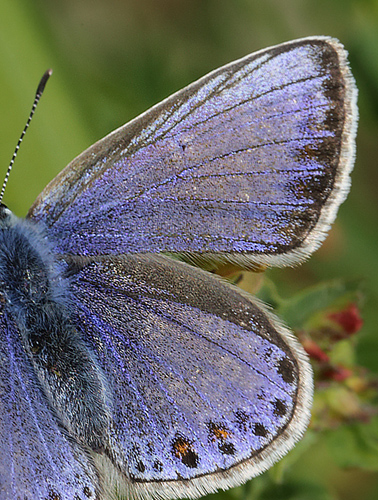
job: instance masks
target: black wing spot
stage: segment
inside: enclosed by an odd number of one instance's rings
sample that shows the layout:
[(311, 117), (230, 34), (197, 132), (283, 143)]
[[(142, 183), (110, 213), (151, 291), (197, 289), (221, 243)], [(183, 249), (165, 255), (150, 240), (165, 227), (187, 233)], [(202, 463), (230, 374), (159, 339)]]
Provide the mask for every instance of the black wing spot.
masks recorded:
[(161, 461), (157, 460), (155, 460), (153, 464), (153, 469), (159, 472), (161, 472), (163, 469), (163, 463)]
[(281, 400), (276, 398), (275, 400), (271, 402), (274, 408), (274, 415), (276, 416), (280, 416), (282, 417), (286, 415), (287, 411), (287, 407), (285, 402)]
[(249, 428), (250, 428), (250, 415), (246, 412), (243, 410), (238, 410), (234, 413), (236, 420), (236, 425), (238, 429), (241, 433), (247, 433)]
[(266, 398), (265, 392), (262, 389), (257, 395), (257, 399), (260, 400), (265, 400)]
[(228, 443), (227, 442), (223, 443), (219, 443), (218, 446), (219, 451), (223, 454), (230, 455), (234, 455), (236, 450), (235, 451), (235, 447), (232, 443)]
[(145, 472), (146, 467), (145, 466), (143, 462), (142, 461), (138, 461), (136, 465), (136, 469), (141, 473)]
[(49, 493), (49, 495), (46, 500), (62, 500), (62, 498), (60, 494), (55, 491), (51, 490)]
[(269, 362), (271, 357), (273, 353), (273, 352), (272, 348), (268, 348), (268, 350), (267, 348), (263, 355), (265, 360), (268, 362)]
[(83, 490), (84, 495), (88, 498), (91, 498), (92, 497), (92, 493), (89, 487), (85, 486)]
[(174, 457), (178, 459), (187, 467), (192, 468), (196, 468), (199, 462), (199, 458), (193, 447), (193, 442), (186, 438), (177, 434), (175, 439), (172, 443), (172, 448)]
[(267, 429), (266, 428), (263, 424), (259, 423), (255, 423), (253, 427), (253, 433), (257, 436), (266, 437), (268, 433)]
[(287, 358), (282, 358), (279, 362), (277, 368), (278, 368), (278, 372), (282, 377), (284, 381), (285, 382), (291, 384), (293, 383), (295, 379), (295, 375), (293, 363)]

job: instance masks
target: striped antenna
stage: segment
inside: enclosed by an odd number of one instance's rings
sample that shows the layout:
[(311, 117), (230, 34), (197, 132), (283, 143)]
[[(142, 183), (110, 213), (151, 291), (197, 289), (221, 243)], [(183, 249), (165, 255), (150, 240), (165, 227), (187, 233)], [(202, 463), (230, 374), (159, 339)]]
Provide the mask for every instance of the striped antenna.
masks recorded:
[(47, 82), (52, 73), (52, 69), (48, 69), (44, 74), (41, 79), (37, 89), (35, 97), (29, 117), (18, 141), (7, 171), (5, 177), (0, 194), (0, 204), (4, 195), (6, 185), (16, 157), (22, 141), (28, 128), (32, 118), (34, 114), (38, 103), (41, 97)]

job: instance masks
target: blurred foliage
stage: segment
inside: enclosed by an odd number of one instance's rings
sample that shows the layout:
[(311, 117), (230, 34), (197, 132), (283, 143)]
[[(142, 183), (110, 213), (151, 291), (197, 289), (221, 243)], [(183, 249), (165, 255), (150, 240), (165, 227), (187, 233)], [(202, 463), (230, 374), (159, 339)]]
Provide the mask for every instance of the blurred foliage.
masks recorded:
[[(350, 374), (343, 380), (320, 381), (325, 368), (317, 360), (318, 394), (315, 402), (313, 427), (288, 457), (262, 476), (241, 487), (226, 493), (218, 493), (218, 498), (315, 500), (319, 499), (372, 500), (378, 498), (377, 457), (377, 423), (373, 416), (374, 399), (369, 393), (374, 373), (378, 373), (377, 297), (378, 293), (378, 198), (376, 194), (378, 179), (377, 159), (378, 155), (378, 6), (377, 0), (100, 0), (2, 0), (0, 7), (0, 57), (1, 163), (5, 171), (28, 113), (39, 78), (48, 67), (53, 67), (54, 73), (20, 153), (3, 201), (18, 215), (23, 215), (43, 186), (74, 157), (95, 141), (176, 90), (215, 68), (260, 48), (303, 36), (326, 34), (339, 38), (349, 51), (351, 64), (359, 89), (360, 122), (358, 136), (357, 160), (350, 195), (341, 208), (336, 223), (322, 248), (305, 264), (294, 269), (269, 270), (256, 287), (266, 300), (270, 300), (298, 333), (304, 332), (331, 360), (331, 365), (346, 364)], [(319, 331), (329, 331), (331, 309), (354, 315), (349, 303), (362, 307), (364, 325), (355, 342), (356, 335), (324, 347), (324, 337), (319, 340)], [(331, 430), (331, 402), (335, 408), (370, 410), (366, 423), (355, 417), (341, 418)], [(323, 412), (327, 413), (326, 428), (319, 429)], [(254, 277), (246, 288), (253, 289)]]

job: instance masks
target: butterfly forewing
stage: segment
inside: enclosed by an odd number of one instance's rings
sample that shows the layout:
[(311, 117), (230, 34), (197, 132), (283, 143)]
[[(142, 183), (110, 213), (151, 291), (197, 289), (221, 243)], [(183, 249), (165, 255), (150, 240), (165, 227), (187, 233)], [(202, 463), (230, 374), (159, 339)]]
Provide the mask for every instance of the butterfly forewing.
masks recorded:
[[(312, 390), (310, 368), (301, 351), (291, 336), (260, 304), (209, 274), (165, 257), (148, 255), (111, 258), (79, 265), (75, 262), (71, 279), (77, 310), (75, 322), (95, 352), (113, 395), (113, 414), (114, 430), (108, 455), (122, 472), (124, 485), (149, 483), (151, 492), (164, 491), (164, 484), (178, 483), (174, 496), (186, 496), (180, 489), (182, 480), (198, 478), (191, 486), (191, 495), (237, 483), (253, 476), (270, 465), (300, 437), (308, 421)], [(161, 484), (154, 490), (155, 481)]]
[(155, 252), (185, 252), (202, 259), (232, 260), (247, 266), (258, 264), (282, 265), (295, 262), (310, 254), (320, 244), (349, 188), (349, 172), (352, 167), (356, 92), (343, 47), (333, 39), (311, 38), (285, 44), (258, 52), (218, 70), (186, 88), (97, 143), (71, 163), (45, 190), (32, 207), (29, 216), (48, 224), (57, 252), (90, 255)]

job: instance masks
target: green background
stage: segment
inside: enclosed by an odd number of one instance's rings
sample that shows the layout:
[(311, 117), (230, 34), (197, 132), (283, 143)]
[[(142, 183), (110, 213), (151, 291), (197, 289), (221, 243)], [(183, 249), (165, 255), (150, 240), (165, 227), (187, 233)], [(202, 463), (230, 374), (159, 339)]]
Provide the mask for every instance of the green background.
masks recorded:
[[(357, 145), (357, 160), (352, 179), (352, 189), (325, 244), (306, 264), (294, 269), (269, 271), (269, 277), (276, 283), (281, 294), (287, 296), (309, 285), (333, 278), (363, 278), (366, 298), (362, 313), (366, 323), (359, 336), (358, 363), (378, 373), (377, 297), (378, 293), (378, 167), (378, 2), (373, 0), (161, 0), (0, 0), (0, 135), (1, 139), (0, 160), (4, 174), (29, 111), (40, 76), (50, 66), (54, 72), (20, 153), (3, 201), (18, 215), (23, 216), (39, 192), (70, 160), (95, 141), (178, 89), (215, 68), (261, 48), (292, 39), (312, 35), (331, 35), (340, 39), (349, 51), (351, 66), (358, 84), (360, 117)], [(322, 439), (310, 444), (301, 458), (287, 471), (282, 488), (269, 498), (314, 499), (378, 499), (378, 473), (337, 467)], [(240, 498), (256, 495), (259, 479), (251, 486), (234, 490), (229, 497)], [(313, 487), (290, 489), (293, 483), (299, 485), (312, 483)]]

